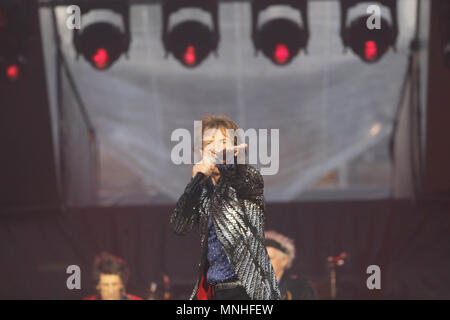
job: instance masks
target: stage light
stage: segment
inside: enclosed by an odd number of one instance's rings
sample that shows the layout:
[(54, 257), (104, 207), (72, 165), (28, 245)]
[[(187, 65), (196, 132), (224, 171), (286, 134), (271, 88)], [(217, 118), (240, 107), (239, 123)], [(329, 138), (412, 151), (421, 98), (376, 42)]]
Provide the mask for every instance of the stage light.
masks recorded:
[(282, 64), (286, 63), (289, 59), (291, 55), (288, 47), (284, 44), (277, 44), (274, 51), (274, 55), (273, 56), (277, 63)]
[(370, 61), (375, 60), (378, 55), (378, 49), (377, 44), (375, 41), (369, 40), (371, 41), (366, 41), (365, 46), (365, 59)]
[(25, 73), (26, 60), (23, 55), (19, 54), (18, 56), (12, 56), (6, 57), (4, 56), (0, 56), (1, 82), (5, 83), (13, 83), (20, 80), (23, 76), (24, 71)]
[(82, 54), (86, 61), (87, 61), (95, 68), (99, 70), (104, 70), (109, 68), (113, 63), (119, 59), (122, 54), (128, 50), (129, 43), (123, 35), (119, 28), (111, 24), (104, 22), (98, 22), (90, 25), (83, 29), (82, 33), (79, 35), (74, 37), (74, 42), (77, 53)]
[(196, 50), (194, 46), (191, 45), (187, 47), (184, 56), (184, 60), (187, 65), (194, 65), (196, 61)]
[(398, 33), (397, 18), (397, 7), (396, 0), (392, 1), (380, 0), (377, 4), (386, 6), (390, 11), (392, 22), (390, 24), (386, 18), (380, 16), (380, 28), (369, 29), (366, 22), (371, 19), (372, 15), (364, 13), (347, 24), (347, 18), (348, 12), (351, 7), (356, 5), (360, 2), (365, 2), (360, 0), (341, 0), (341, 37), (343, 42), (344, 48), (350, 47), (355, 54), (361, 58), (361, 60), (367, 63), (375, 63), (381, 59), (392, 46), (394, 50)]
[(217, 46), (214, 35), (206, 25), (196, 21), (185, 21), (173, 27), (166, 39), (166, 53), (170, 52), (178, 60), (185, 66), (189, 68), (193, 68), (199, 66), (210, 54)]
[[(256, 0), (252, 2), (252, 39), (256, 55), (260, 50), (271, 61), (276, 65), (281, 66), (289, 64), (299, 53), (302, 49), (306, 51), (307, 45), (309, 38), (309, 27), (307, 13), (307, 2), (303, 0), (296, 1), (290, 0)], [(260, 12), (274, 5), (286, 5), (298, 11), (302, 20), (302, 25), (291, 19), (282, 17), (270, 19), (259, 26)]]
[(12, 50), (4, 51), (0, 49), (0, 81), (3, 83), (13, 83), (19, 81), (27, 72), (27, 65), (28, 61), (25, 55), (18, 51), (17, 48), (12, 48)]
[(109, 65), (109, 55), (107, 50), (103, 48), (102, 48), (97, 49), (97, 50), (92, 58), (93, 61), (97, 68), (102, 69)]
[(348, 45), (353, 51), (356, 54), (364, 61), (368, 63), (373, 63), (378, 61), (382, 58), (389, 48), (395, 44), (394, 33), (386, 19), (381, 18), (381, 29), (377, 29), (371, 30), (366, 27), (366, 22), (369, 17), (368, 15), (354, 20), (346, 32), (348, 37)]
[(0, 68), (1, 72), (0, 79), (2, 83), (10, 83), (18, 81), (22, 76), (27, 59), (26, 58), (26, 46), (28, 42), (28, 35), (29, 33), (27, 19), (27, 13), (24, 2), (18, 1), (0, 1)]
[[(217, 49), (219, 41), (218, 16), (218, 4), (216, 0), (195, 0), (189, 1), (171, 0), (163, 1), (162, 20), (162, 40), (165, 51), (166, 58), (171, 54), (184, 66), (188, 68), (193, 68), (197, 67), (213, 52), (217, 53)], [(169, 28), (170, 17), (173, 12), (186, 8), (193, 8), (200, 9), (209, 13), (212, 19), (212, 28), (201, 22), (194, 20), (185, 20)]]
[(8, 65), (6, 68), (6, 74), (7, 78), (11, 81), (14, 81), (18, 79), (20, 73), (19, 70), (19, 66), (16, 64), (11, 64), (13, 65)]
[(73, 38), (73, 42), (77, 55), (77, 59), (81, 54), (86, 61), (90, 63), (96, 70), (105, 70), (110, 68), (122, 55), (128, 52), (131, 40), (129, 24), (129, 4), (125, 2), (112, 1), (111, 3), (101, 5), (99, 4), (88, 4), (85, 2), (79, 3), (82, 15), (92, 10), (99, 9), (106, 9), (111, 10), (121, 15), (123, 23), (123, 31), (117, 26), (107, 22), (96, 22), (89, 25), (80, 30), (74, 29)]

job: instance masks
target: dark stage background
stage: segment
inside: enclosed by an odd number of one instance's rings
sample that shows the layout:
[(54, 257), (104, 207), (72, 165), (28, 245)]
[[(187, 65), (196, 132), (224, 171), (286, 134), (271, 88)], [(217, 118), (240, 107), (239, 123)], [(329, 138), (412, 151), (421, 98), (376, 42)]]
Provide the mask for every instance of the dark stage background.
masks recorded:
[[(377, 201), (314, 203), (269, 204), (266, 219), (266, 230), (276, 230), (295, 238), (298, 257), (291, 271), (307, 277), (312, 282), (320, 298), (328, 298), (326, 258), (344, 251), (350, 254), (346, 264), (338, 269), (338, 298), (365, 299), (435, 299), (450, 298), (448, 290), (450, 257), (450, 201), (433, 199), (414, 203), (407, 201)], [(196, 275), (199, 252), (199, 240), (196, 231), (184, 238), (173, 234), (169, 225), (169, 216), (173, 206), (71, 209), (63, 213), (56, 210), (38, 211), (11, 215), (7, 213), (1, 216), (0, 231), (1, 260), (0, 269), (0, 299), (79, 299), (94, 293), (91, 281), (91, 263), (96, 253), (105, 250), (124, 258), (132, 269), (128, 292), (148, 297), (150, 281), (160, 282), (161, 276), (165, 272), (171, 279), (174, 298), (181, 299), (187, 298), (193, 287)], [(82, 290), (71, 290), (66, 289), (66, 267), (73, 264), (81, 266)], [(374, 263), (381, 267), (381, 290), (370, 291), (366, 287), (366, 267)]]

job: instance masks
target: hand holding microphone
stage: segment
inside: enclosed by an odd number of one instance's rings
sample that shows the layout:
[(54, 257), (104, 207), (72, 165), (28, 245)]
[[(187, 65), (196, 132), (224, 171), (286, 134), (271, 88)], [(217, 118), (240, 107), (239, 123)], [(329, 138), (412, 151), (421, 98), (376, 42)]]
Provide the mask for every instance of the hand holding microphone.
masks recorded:
[(201, 173), (206, 176), (208, 177), (214, 175), (212, 174), (218, 172), (218, 168), (217, 170), (216, 164), (212, 159), (204, 157), (201, 162), (196, 163), (193, 168), (192, 175), (192, 177), (196, 177), (197, 173)]
[[(194, 165), (192, 173), (192, 177), (198, 181), (203, 180), (204, 177), (216, 176), (220, 174), (216, 164), (226, 163), (225, 162), (227, 155), (231, 158), (238, 153), (240, 149), (245, 149), (247, 146), (247, 144), (240, 144), (242, 145), (235, 146), (231, 148), (224, 148), (218, 151), (214, 149), (212, 145), (205, 148), (202, 161), (199, 162)], [(203, 175), (203, 177), (200, 177), (199, 173)]]
[(219, 174), (219, 172), (216, 166), (215, 162), (212, 161), (212, 156), (207, 156), (209, 157), (203, 157), (202, 161), (199, 162), (194, 165), (192, 173), (193, 180), (191, 182), (188, 188), (188, 192), (190, 192), (197, 187), (197, 186), (205, 181), (207, 177)]

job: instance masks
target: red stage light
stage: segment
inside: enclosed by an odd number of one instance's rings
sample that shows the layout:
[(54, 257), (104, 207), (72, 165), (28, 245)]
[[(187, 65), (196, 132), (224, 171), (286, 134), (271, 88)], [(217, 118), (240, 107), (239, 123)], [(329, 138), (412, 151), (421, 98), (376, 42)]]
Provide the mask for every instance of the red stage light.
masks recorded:
[(107, 67), (109, 63), (109, 55), (107, 50), (103, 48), (102, 48), (97, 49), (97, 50), (92, 58), (96, 67), (99, 69), (103, 69)]
[(290, 52), (287, 46), (283, 44), (277, 44), (274, 51), (274, 58), (277, 63), (282, 64), (286, 63), (289, 60), (290, 56)]
[(192, 46), (188, 46), (185, 52), (184, 56), (184, 60), (186, 64), (191, 65), (195, 64), (196, 62), (196, 56), (195, 47), (191, 45)]
[(12, 81), (16, 80), (19, 76), (19, 67), (16, 65), (9, 65), (6, 69), (6, 76)]
[(365, 44), (365, 56), (366, 60), (371, 61), (375, 60), (376, 59), (378, 54), (378, 50), (377, 45), (375, 41), (366, 41)]

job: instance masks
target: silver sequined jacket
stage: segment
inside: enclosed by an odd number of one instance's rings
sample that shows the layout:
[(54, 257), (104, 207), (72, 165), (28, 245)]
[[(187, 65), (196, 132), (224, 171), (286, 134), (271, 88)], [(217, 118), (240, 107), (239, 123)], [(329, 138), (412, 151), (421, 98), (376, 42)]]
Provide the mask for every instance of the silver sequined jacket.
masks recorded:
[(208, 232), (208, 219), (211, 214), (217, 236), (237, 277), (241, 280), (247, 293), (252, 300), (280, 300), (280, 293), (272, 265), (264, 244), (264, 221), (265, 203), (263, 193), (264, 183), (261, 174), (253, 167), (247, 164), (226, 164), (217, 166), (221, 174), (215, 188), (211, 188), (211, 182), (201, 184), (193, 189), (191, 181), (179, 199), (171, 216), (170, 222), (174, 232), (179, 235), (184, 235), (191, 231), (194, 225), (198, 223), (201, 245), (201, 260), (199, 264), (199, 277), (190, 298), (195, 299), (201, 277), (207, 269), (208, 262), (206, 256)]

